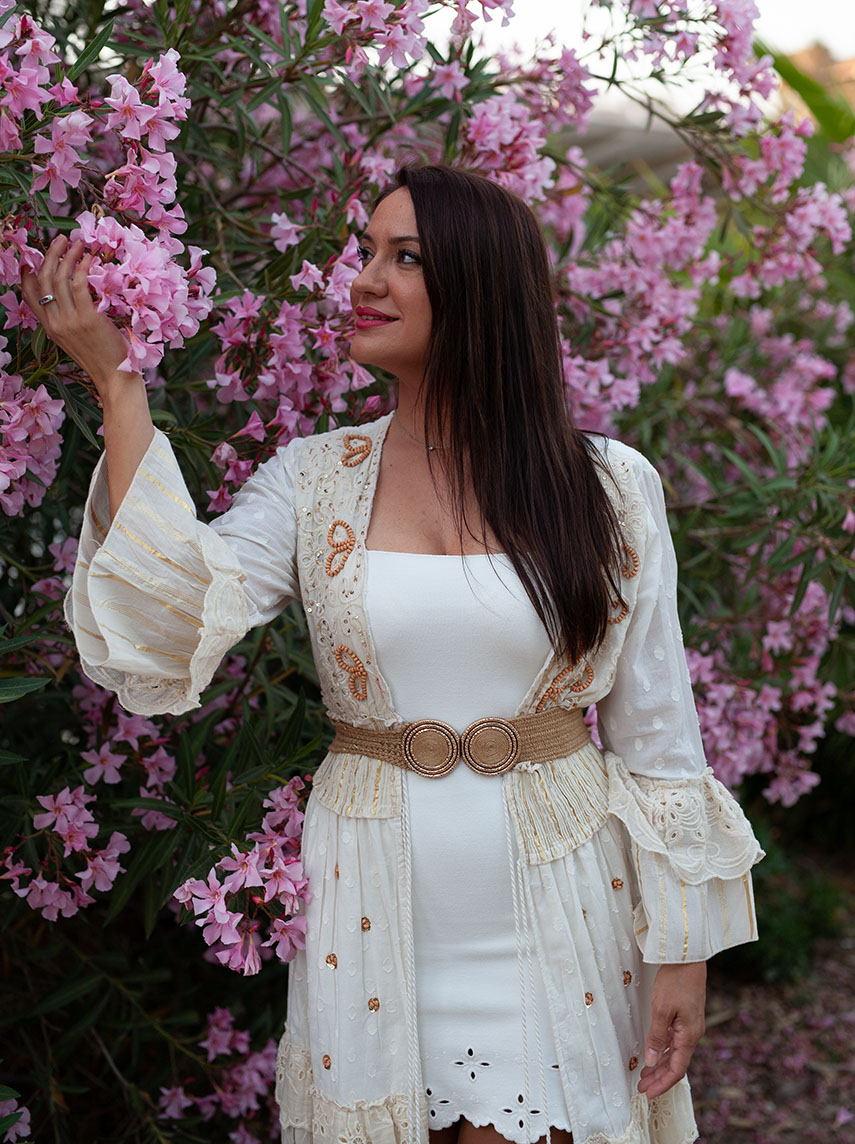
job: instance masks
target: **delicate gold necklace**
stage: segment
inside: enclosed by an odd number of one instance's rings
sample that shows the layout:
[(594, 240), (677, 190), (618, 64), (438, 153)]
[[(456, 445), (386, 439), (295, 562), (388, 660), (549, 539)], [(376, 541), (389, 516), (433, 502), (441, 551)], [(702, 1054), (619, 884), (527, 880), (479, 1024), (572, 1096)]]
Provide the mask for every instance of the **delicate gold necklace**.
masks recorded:
[(416, 437), (411, 433), (397, 416), (397, 412), (393, 410), (392, 415), (401, 428), (405, 433), (408, 436), (417, 443), (423, 446), (429, 451), (434, 451), (439, 448), (445, 448), (445, 446), (436, 446)]

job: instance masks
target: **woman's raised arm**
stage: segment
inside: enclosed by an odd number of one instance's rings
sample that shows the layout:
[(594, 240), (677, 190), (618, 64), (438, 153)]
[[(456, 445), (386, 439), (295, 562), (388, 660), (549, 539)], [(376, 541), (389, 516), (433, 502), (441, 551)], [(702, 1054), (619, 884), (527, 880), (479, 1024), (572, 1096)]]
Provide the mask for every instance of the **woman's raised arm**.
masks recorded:
[[(118, 367), (127, 355), (127, 341), (107, 314), (99, 313), (91, 297), (87, 277), (92, 255), (85, 252), (81, 240), (70, 245), (66, 236), (57, 236), (50, 245), (38, 275), (22, 266), (22, 295), (44, 328), (47, 336), (71, 357), (89, 376), (97, 389), (103, 408), (104, 439), (107, 462), (111, 519), (115, 515), (154, 436), (144, 382), (139, 373), (119, 372)], [(50, 295), (54, 297), (42, 305), (39, 300)]]

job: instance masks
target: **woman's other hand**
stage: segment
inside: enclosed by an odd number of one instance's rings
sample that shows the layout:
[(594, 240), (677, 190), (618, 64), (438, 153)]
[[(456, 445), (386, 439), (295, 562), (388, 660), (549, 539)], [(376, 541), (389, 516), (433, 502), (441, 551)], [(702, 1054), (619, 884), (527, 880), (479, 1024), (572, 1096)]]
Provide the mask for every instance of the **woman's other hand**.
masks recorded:
[[(154, 428), (149, 411), (145, 385), (140, 372), (118, 372), (118, 367), (127, 356), (128, 344), (119, 329), (106, 314), (99, 313), (91, 297), (87, 277), (92, 255), (85, 252), (81, 240), (70, 245), (65, 235), (53, 239), (38, 274), (22, 266), (22, 294), (49, 337), (85, 371), (95, 385), (102, 403), (104, 436), (106, 450), (111, 518), (116, 514), (132, 482), (138, 467), (154, 435)], [(41, 306), (39, 299), (50, 293), (55, 299)]]
[(637, 1090), (652, 1099), (663, 1094), (685, 1075), (695, 1048), (705, 1029), (706, 963), (694, 963), (661, 965), (655, 978), (652, 1003), (652, 1020), (645, 1047), (645, 1066), (641, 1072)]
[[(23, 297), (40, 322), (47, 336), (76, 362), (90, 377), (103, 401), (110, 383), (115, 381), (118, 367), (128, 354), (128, 342), (107, 314), (99, 313), (91, 296), (87, 276), (93, 255), (85, 252), (83, 242), (79, 240), (71, 244), (64, 235), (59, 235), (51, 243), (37, 275), (24, 265), (21, 271)], [(51, 293), (55, 299), (41, 306), (39, 299)], [(135, 374), (125, 373), (119, 380), (131, 381)]]

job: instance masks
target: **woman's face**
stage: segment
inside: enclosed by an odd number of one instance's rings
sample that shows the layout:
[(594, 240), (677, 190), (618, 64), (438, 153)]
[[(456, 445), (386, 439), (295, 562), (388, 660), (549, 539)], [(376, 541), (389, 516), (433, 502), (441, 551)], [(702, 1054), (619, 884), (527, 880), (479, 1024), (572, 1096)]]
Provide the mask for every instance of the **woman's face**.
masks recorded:
[(351, 286), (351, 299), (356, 321), (356, 329), (351, 345), (351, 356), (360, 364), (380, 367), (403, 381), (418, 385), (421, 381), (432, 325), (432, 312), (425, 285), (414, 209), (409, 191), (405, 188), (399, 188), (386, 197), (377, 207), (361, 240), (362, 269)]

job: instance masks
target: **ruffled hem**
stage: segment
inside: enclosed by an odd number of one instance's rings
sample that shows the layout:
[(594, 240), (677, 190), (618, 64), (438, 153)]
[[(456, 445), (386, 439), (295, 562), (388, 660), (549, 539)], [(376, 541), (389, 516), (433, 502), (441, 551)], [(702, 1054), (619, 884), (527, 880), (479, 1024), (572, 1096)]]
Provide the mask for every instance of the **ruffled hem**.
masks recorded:
[[(412, 1133), (409, 1118), (410, 1103), (406, 1093), (393, 1094), (378, 1102), (357, 1102), (349, 1106), (342, 1106), (321, 1093), (314, 1085), (310, 1053), (305, 1047), (293, 1043), (287, 1031), (279, 1042), (276, 1070), (275, 1098), (279, 1107), (282, 1144), (317, 1144), (321, 1141), (340, 1141), (349, 1144), (427, 1144), (427, 1126), (420, 1126)], [(598, 1132), (578, 1139), (573, 1144), (692, 1144), (698, 1137), (688, 1083), (684, 1078), (668, 1092), (651, 1102), (641, 1094), (633, 1095), (629, 1124), (618, 1136)], [(495, 1126), (492, 1121), (472, 1119), (476, 1127)], [(515, 1144), (529, 1144), (516, 1136), (504, 1137)], [(554, 1128), (571, 1129), (566, 1124), (553, 1124)], [(453, 1114), (449, 1124), (466, 1113)]]
[(611, 752), (604, 752), (609, 782), (608, 812), (623, 823), (633, 841), (640, 849), (666, 858), (674, 874), (688, 885), (695, 886), (713, 879), (730, 880), (744, 876), (764, 855), (739, 804), (708, 767), (697, 777), (679, 781), (661, 780), (631, 774), (622, 759)]
[(310, 1053), (305, 1047), (294, 1045), (286, 1031), (280, 1042), (277, 1055), (275, 1098), (279, 1107), (282, 1144), (312, 1144), (316, 1141), (341, 1141), (350, 1144), (419, 1144), (419, 1136), (411, 1131), (408, 1097), (405, 1093), (393, 1094), (378, 1102), (356, 1102), (350, 1106), (342, 1106), (320, 1092), (314, 1085)]

